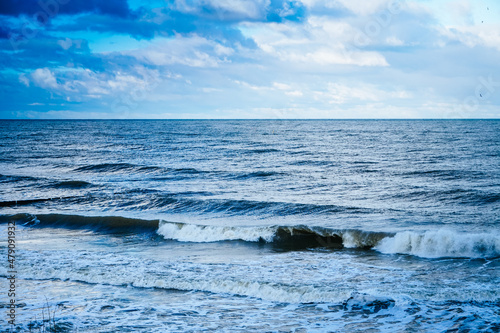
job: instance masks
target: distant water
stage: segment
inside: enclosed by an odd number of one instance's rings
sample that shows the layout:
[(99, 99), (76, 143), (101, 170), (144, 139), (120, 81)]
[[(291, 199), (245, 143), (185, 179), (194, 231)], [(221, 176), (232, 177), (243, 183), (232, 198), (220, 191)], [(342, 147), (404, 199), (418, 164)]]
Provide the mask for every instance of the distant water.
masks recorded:
[[(313, 121), (275, 120), (271, 121), (0, 121), (0, 248), (7, 253), (7, 221), (17, 221), (16, 265), (19, 273), (17, 331), (40, 328), (44, 308), (53, 310), (59, 330), (85, 332), (367, 332), (500, 332), (500, 120), (457, 121)], [(6, 314), (0, 316), (0, 327), (8, 327)], [(7, 277), (7, 264), (1, 264), (0, 277)]]

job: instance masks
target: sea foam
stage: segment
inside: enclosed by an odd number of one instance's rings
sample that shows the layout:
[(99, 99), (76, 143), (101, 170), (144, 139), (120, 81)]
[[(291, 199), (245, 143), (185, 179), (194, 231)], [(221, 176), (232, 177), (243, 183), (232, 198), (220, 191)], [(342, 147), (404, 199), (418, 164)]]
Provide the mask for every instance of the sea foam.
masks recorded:
[(186, 242), (213, 242), (229, 240), (241, 240), (251, 242), (257, 242), (261, 240), (268, 242), (272, 241), (275, 231), (272, 227), (241, 227), (241, 228), (217, 226), (208, 226), (189, 224), (165, 222), (161, 221), (157, 233), (161, 235), (166, 239), (171, 239)]
[(485, 258), (500, 257), (500, 235), (497, 233), (461, 233), (451, 230), (441, 229), (434, 231), (419, 232), (407, 231), (398, 233), (392, 237), (387, 237), (381, 240), (375, 249), (383, 253), (392, 254), (408, 254), (427, 258), (450, 257)]

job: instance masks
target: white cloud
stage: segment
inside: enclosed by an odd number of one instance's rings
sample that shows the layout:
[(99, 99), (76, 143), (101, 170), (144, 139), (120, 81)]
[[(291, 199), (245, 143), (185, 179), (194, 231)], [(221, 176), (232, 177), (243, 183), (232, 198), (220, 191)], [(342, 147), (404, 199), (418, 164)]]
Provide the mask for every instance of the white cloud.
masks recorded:
[(27, 111), (21, 111), (17, 113), (17, 117), (21, 118), (36, 119), (203, 119), (226, 118), (231, 117), (229, 112), (223, 115), (214, 117), (213, 114), (190, 112), (175, 113), (169, 112), (146, 112), (132, 109), (130, 110), (120, 110), (120, 112), (116, 112), (110, 113), (109, 110), (94, 112), (85, 111), (63, 110), (35, 111), (31, 110)]
[[(186, 13), (196, 14), (214, 18), (221, 20), (231, 20), (258, 19), (264, 16), (266, 7), (270, 4), (270, 0), (258, 0), (254, 1), (242, 0), (202, 0), (190, 1), (189, 5), (185, 0), (175, 1), (176, 9)], [(200, 10), (200, 8), (209, 9), (205, 11)]]
[(432, 29), (436, 38), (441, 37), (445, 38), (434, 42), (434, 46), (441, 48), (446, 47), (448, 41), (457, 41), (470, 48), (481, 46), (500, 50), (500, 19), (498, 7), (488, 7), (488, 3), (465, 0), (449, 1), (451, 0), (439, 0), (441, 1), (418, 2), (408, 2), (406, 7), (415, 15), (420, 15), (429, 17), (427, 24), (428, 30)]
[(185, 65), (191, 67), (217, 67), (222, 63), (230, 61), (226, 58), (233, 54), (234, 50), (230, 48), (213, 41), (208, 40), (202, 37), (194, 35), (189, 37), (176, 36), (174, 39), (162, 39), (156, 42), (151, 46), (142, 49), (130, 51), (125, 53), (135, 57), (140, 60), (156, 66), (162, 66), (176, 64)]
[(331, 104), (362, 104), (368, 102), (379, 102), (386, 101), (393, 99), (407, 99), (412, 97), (411, 93), (400, 89), (396, 90), (387, 90), (381, 89), (374, 85), (359, 83), (355, 85), (351, 85), (336, 83), (329, 83), (326, 90), (322, 91), (314, 91), (313, 94), (316, 100), (322, 101)]
[(18, 80), (19, 78), (19, 82), (23, 84), (27, 87), (31, 86), (30, 85), (30, 82), (26, 75), (24, 74), (20, 74)]
[[(120, 71), (108, 73), (99, 73), (86, 69), (67, 70), (59, 73), (53, 72), (46, 68), (37, 69), (30, 75), (34, 84), (57, 94), (66, 96), (66, 100), (76, 101), (80, 101), (86, 98), (94, 99), (98, 99), (104, 96), (150, 90), (157, 86), (162, 79), (158, 71), (138, 66), (131, 69), (130, 73), (125, 73)], [(27, 80), (24, 76), (19, 80)], [(172, 77), (169, 73), (166, 78)]]
[(294, 97), (302, 97), (303, 95), (303, 93), (302, 92), (298, 90), (293, 90), (295, 91), (289, 91), (285, 92), (286, 95)]
[(392, 46), (402, 46), (406, 44), (401, 40), (398, 38), (394, 36), (389, 36), (391, 37), (387, 37), (385, 41), (386, 44)]
[[(459, 0), (414, 1), (401, 0), (401, 15), (395, 15), (380, 23), (392, 0), (376, 0), (372, 2), (357, 0), (303, 0), (309, 9), (303, 21), (274, 23), (259, 22), (270, 4), (269, 0), (244, 1), (186, 0), (168, 5), (183, 7), (183, 12), (195, 14), (200, 23), (205, 19), (209, 29), (202, 28), (196, 33), (154, 38), (140, 43), (118, 40), (111, 53), (92, 54), (104, 62), (104, 71), (86, 70), (79, 67), (77, 59), (65, 68), (41, 68), (14, 78), (20, 82), (19, 86), (36, 86), (49, 90), (52, 99), (89, 102), (92, 106), (100, 105), (120, 117), (161, 118), (190, 117), (237, 118), (398, 118), (484, 116), (498, 115), (499, 98), (492, 92), (490, 99), (478, 99), (477, 111), (460, 111), (468, 97), (475, 96), (478, 76), (486, 77), (497, 70), (496, 60), (500, 49), (500, 21), (490, 21), (499, 11), (484, 16), (485, 24), (478, 24), (479, 13), (476, 2)], [(255, 41), (257, 48), (245, 47), (238, 44), (239, 37), (225, 43), (221, 36), (231, 39), (231, 34), (210, 35), (216, 25), (240, 29), (244, 36)], [(73, 52), (75, 40), (65, 39), (58, 42), (58, 48)], [(50, 112), (52, 116), (81, 117), (86, 114)], [(167, 19), (165, 10), (158, 10), (154, 19)], [(89, 117), (112, 117), (104, 113), (88, 113)], [(380, 27), (367, 33), (373, 22), (378, 22)], [(124, 108), (113, 109), (114, 101), (118, 101)], [(248, 19), (245, 23), (232, 22), (243, 18)], [(166, 73), (167, 69), (183, 75)], [(469, 9), (473, 11), (472, 24)]]
[(410, 107), (396, 107), (379, 103), (371, 103), (360, 106), (342, 107), (333, 105), (328, 108), (306, 107), (284, 107), (280, 108), (262, 107), (243, 109), (228, 109), (218, 111), (222, 118), (237, 119), (364, 119), (368, 118), (373, 119), (396, 118), (420, 118), (425, 111), (421, 109), (417, 109)]
[(287, 84), (276, 82), (274, 82), (273, 85), (276, 89), (283, 90), (290, 90), (291, 88), (291, 86)]
[(500, 24), (489, 24), (487, 25), (454, 26), (447, 26), (440, 29), (441, 34), (449, 39), (458, 41), (471, 48), (477, 46), (483, 46), (493, 48), (500, 51)]
[(67, 38), (64, 40), (60, 40), (57, 42), (64, 50), (68, 50), (72, 45), (73, 43), (71, 39)]
[(319, 65), (346, 65), (369, 66), (389, 66), (388, 62), (381, 53), (374, 51), (365, 51), (356, 47), (356, 39), (360, 31), (346, 22), (340, 21), (325, 17), (311, 16), (305, 24), (297, 25), (292, 23), (280, 24), (249, 23), (244, 25), (243, 32), (253, 38), (261, 49), (269, 55), (286, 62)]
[(54, 75), (48, 68), (39, 68), (34, 71), (31, 75), (31, 77), (34, 83), (38, 86), (45, 89), (56, 89), (58, 88), (58, 84)]
[(473, 22), (472, 7), (472, 3), (468, 0), (456, 0), (454, 1), (448, 2), (444, 4), (444, 12), (449, 14), (455, 22), (461, 22), (464, 24), (468, 24)]
[(283, 83), (275, 82), (273, 84), (273, 88), (277, 89), (278, 90), (283, 91), (285, 95), (292, 97), (301, 97), (303, 96), (303, 92), (299, 90), (294, 90), (294, 89), (291, 85)]
[(371, 15), (383, 9), (386, 9), (390, 4), (398, 2), (403, 2), (396, 0), (372, 0), (368, 1), (364, 0), (336, 0), (352, 12), (356, 14), (364, 16)]
[(404, 0), (373, 0), (369, 1), (363, 0), (338, 0), (334, 1), (328, 0), (302, 0), (302, 3), (307, 6), (305, 7), (319, 9), (323, 8), (330, 9), (337, 9), (344, 8), (348, 10), (357, 15), (366, 16), (371, 15), (383, 9), (387, 8), (391, 5), (395, 3), (400, 3)]
[(235, 82), (236, 84), (249, 89), (257, 91), (268, 91), (273, 89), (272, 87), (266, 86), (260, 86), (251, 84), (247, 82), (238, 80), (234, 80), (234, 84)]
[(312, 52), (304, 53), (297, 53), (287, 52), (279, 53), (282, 60), (305, 63), (305, 64), (314, 63), (321, 65), (346, 65), (369, 66), (388, 66), (386, 59), (380, 53), (374, 52), (364, 52), (356, 50), (351, 51), (346, 49), (329, 49), (323, 48)]
[(264, 85), (260, 86), (251, 84), (247, 82), (235, 80), (234, 82), (239, 85), (246, 88), (263, 93), (269, 93), (269, 92), (273, 93), (277, 91), (283, 92), (285, 95), (293, 97), (302, 97), (304, 93), (300, 90), (296, 89), (291, 85), (284, 83), (274, 82), (270, 85)]

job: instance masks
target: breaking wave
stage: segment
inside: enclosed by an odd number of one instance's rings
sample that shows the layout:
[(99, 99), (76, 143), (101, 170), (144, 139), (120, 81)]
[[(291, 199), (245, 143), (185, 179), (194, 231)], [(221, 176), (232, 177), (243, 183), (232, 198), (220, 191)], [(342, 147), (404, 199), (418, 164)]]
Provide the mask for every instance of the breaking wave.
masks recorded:
[(500, 236), (497, 232), (483, 233), (463, 233), (451, 230), (442, 229), (419, 232), (411, 231), (405, 231), (394, 233), (357, 230), (359, 229), (338, 229), (314, 226), (299, 225), (289, 226), (278, 225), (270, 226), (222, 226), (204, 225), (170, 222), (162, 220), (147, 220), (114, 216), (86, 216), (55, 214), (48, 214), (35, 216), (30, 214), (20, 214), (11, 216), (0, 216), (0, 223), (15, 220), (19, 223), (31, 227), (54, 227), (87, 229), (97, 232), (116, 233), (146, 233), (156, 234), (166, 240), (197, 243), (231, 241), (267, 244), (283, 250), (298, 250), (318, 248), (340, 249), (347, 248), (374, 250), (386, 254), (400, 254), (411, 255), (426, 258), (439, 258), (443, 257), (458, 258), (493, 258), (500, 257)]
[(311, 227), (303, 225), (293, 226), (238, 227), (216, 226), (210, 226), (168, 222), (160, 221), (160, 225), (157, 232), (166, 239), (170, 239), (185, 242), (206, 242), (229, 241), (237, 240), (251, 242), (271, 243), (281, 248), (288, 249), (296, 249), (315, 248), (319, 247), (340, 249), (345, 247), (350, 248), (362, 248), (367, 249), (371, 248), (380, 242), (384, 238), (392, 234), (381, 232), (366, 232), (358, 230), (338, 230), (320, 227)]
[(356, 230), (338, 230), (320, 227), (296, 226), (240, 227), (205, 226), (161, 221), (157, 232), (165, 238), (186, 242), (212, 242), (232, 240), (240, 240), (250, 242), (261, 242), (272, 243), (281, 247), (294, 249), (324, 247), (329, 248), (350, 248), (373, 249), (386, 254), (407, 254), (427, 258), (451, 257), (458, 258), (492, 258), (500, 256), (500, 235), (493, 233), (460, 233), (455, 231), (442, 229), (434, 231), (419, 232), (407, 231), (397, 233), (375, 232)]
[(421, 233), (408, 231), (397, 233), (396, 235), (382, 239), (375, 249), (383, 253), (392, 254), (408, 254), (427, 258), (450, 257), (484, 258), (500, 256), (500, 235), (497, 233), (460, 233), (450, 230), (441, 229), (434, 231), (428, 231)]

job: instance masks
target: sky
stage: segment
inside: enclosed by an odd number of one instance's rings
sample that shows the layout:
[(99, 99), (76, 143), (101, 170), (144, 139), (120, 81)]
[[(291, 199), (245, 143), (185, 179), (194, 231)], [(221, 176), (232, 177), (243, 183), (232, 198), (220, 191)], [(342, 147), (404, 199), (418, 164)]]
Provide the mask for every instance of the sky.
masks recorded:
[(382, 118), (500, 118), (500, 2), (493, 0), (183, 0), (176, 1), (100, 0), (2, 0), (0, 4), (0, 119), (248, 119), (327, 118), (333, 119)]

